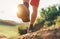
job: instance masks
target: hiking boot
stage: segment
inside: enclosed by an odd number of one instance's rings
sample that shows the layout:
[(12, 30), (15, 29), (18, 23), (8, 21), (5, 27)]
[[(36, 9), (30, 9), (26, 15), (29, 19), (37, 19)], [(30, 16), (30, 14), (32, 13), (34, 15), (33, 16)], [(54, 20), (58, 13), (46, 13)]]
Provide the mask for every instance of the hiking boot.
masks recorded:
[(34, 28), (33, 24), (30, 24), (29, 31), (32, 32), (33, 32)]

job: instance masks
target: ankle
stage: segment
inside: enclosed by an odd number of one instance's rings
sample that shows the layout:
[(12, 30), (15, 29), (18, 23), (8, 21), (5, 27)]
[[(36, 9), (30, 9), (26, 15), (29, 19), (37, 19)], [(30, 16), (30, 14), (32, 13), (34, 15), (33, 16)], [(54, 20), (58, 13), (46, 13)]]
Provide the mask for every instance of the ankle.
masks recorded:
[(32, 30), (33, 28), (33, 24), (30, 24), (29, 30)]

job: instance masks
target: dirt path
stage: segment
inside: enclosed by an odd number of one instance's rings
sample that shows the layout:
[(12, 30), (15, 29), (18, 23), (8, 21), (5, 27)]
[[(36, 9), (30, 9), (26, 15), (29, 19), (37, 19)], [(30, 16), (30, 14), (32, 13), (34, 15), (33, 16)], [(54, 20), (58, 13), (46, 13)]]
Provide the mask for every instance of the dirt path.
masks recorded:
[(60, 27), (56, 27), (53, 29), (49, 27), (48, 28), (36, 31), (37, 32), (28, 33), (24, 35), (22, 35), (17, 39), (60, 39)]

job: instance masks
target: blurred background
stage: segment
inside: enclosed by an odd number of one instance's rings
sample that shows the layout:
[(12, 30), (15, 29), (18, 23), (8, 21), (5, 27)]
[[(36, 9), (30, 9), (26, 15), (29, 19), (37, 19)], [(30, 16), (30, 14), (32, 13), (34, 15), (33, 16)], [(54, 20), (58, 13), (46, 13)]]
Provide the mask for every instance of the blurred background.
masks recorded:
[[(16, 37), (18, 34), (18, 29), (17, 31), (19, 25), (21, 29), (26, 27), (23, 27), (24, 25), (28, 26), (28, 24), (24, 24), (23, 26), (23, 23), (21, 19), (20, 19), (16, 16), (17, 8), (18, 4), (23, 4), (23, 1), (21, 0), (0, 0), (0, 34), (6, 35), (8, 37)], [(42, 23), (42, 27), (50, 27), (54, 28), (54, 26), (60, 26), (60, 0), (40, 0), (40, 4), (39, 5), (37, 18), (35, 23), (35, 27), (36, 26), (40, 25), (38, 26), (40, 27)], [(31, 4), (29, 8), (30, 10), (30, 16), (32, 12), (32, 7)], [(43, 23), (43, 21), (44, 21), (44, 22)], [(22, 24), (22, 25), (21, 26), (21, 24)]]

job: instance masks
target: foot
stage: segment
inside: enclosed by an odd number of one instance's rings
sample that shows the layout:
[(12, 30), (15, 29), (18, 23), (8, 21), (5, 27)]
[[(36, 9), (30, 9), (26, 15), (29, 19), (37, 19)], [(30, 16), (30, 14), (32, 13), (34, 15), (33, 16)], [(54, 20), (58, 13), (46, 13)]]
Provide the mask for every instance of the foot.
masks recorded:
[(32, 23), (31, 25), (30, 23), (29, 32), (33, 32), (34, 28)]

